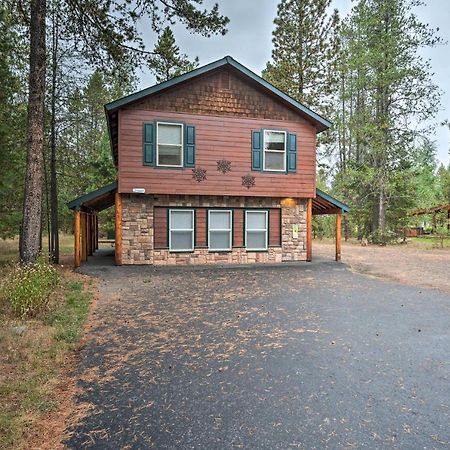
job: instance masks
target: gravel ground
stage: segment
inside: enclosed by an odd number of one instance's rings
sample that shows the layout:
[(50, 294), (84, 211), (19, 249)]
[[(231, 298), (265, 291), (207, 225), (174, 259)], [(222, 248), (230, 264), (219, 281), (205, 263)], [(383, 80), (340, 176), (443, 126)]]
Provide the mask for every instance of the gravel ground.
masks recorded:
[(88, 411), (66, 443), (67, 448), (126, 449), (160, 448), (165, 449), (291, 449), (386, 448), (415, 449), (450, 448), (450, 295), (435, 290), (418, 288), (353, 273), (345, 264), (320, 261), (293, 265), (222, 268), (183, 268), (111, 267), (94, 258), (82, 271), (99, 278), (100, 296), (76, 377), (82, 392), (77, 399), (78, 408)]
[[(342, 254), (342, 260), (350, 265), (355, 271), (420, 287), (428, 287), (438, 289), (450, 294), (450, 249), (425, 249), (411, 247), (407, 245), (399, 245), (383, 247), (377, 246), (362, 246), (357, 244), (343, 243)], [(334, 244), (329, 242), (314, 241), (313, 249), (314, 257), (331, 260), (334, 256)]]

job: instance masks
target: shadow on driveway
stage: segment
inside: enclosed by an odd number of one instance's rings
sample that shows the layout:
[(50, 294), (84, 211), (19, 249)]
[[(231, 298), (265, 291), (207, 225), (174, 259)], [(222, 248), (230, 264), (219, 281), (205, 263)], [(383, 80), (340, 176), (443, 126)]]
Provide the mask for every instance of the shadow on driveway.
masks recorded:
[(450, 297), (435, 291), (416, 288), (366, 277), (350, 272), (344, 264), (320, 262), (273, 266), (165, 268), (95, 265), (84, 265), (83, 272), (100, 277), (100, 296), (90, 337), (82, 352), (82, 360), (77, 374), (82, 392), (76, 402), (92, 407), (66, 444), (70, 448), (181, 448), (216, 449), (248, 448), (271, 449), (308, 448), (447, 448), (450, 444), (450, 392), (449, 388), (450, 356)]

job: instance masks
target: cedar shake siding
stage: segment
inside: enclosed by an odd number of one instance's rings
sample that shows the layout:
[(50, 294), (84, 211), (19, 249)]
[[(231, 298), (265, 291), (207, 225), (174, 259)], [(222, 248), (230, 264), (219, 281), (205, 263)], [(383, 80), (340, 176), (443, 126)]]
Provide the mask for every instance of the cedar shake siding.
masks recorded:
[(191, 114), (225, 116), (243, 118), (257, 118), (271, 120), (302, 121), (306, 123), (305, 119), (300, 117), (298, 113), (283, 104), (277, 99), (263, 92), (251, 81), (245, 80), (231, 69), (223, 69), (194, 79), (166, 91), (130, 105), (130, 109), (179, 112)]
[[(306, 200), (302, 199), (292, 200), (285, 206), (280, 198), (264, 198), (205, 196), (162, 196), (123, 194), (122, 199), (122, 215), (123, 241), (122, 260), (123, 264), (149, 264), (158, 265), (181, 264), (211, 264), (298, 261), (306, 260)], [(168, 249), (168, 235), (167, 220), (168, 212), (170, 208), (194, 209), (196, 218), (195, 232), (196, 238), (194, 250), (190, 252), (173, 252)], [(233, 210), (233, 250), (223, 252), (209, 251), (207, 245), (207, 209), (228, 208)], [(244, 246), (244, 211), (267, 210), (269, 215), (268, 249), (264, 251), (247, 251)], [(293, 234), (293, 224), (298, 224), (298, 235)]]

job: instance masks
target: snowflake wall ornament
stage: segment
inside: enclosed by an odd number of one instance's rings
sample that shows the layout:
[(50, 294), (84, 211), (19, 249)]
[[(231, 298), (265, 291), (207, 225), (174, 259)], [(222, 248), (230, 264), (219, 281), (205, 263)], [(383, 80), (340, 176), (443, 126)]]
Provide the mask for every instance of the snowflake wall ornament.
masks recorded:
[(217, 161), (217, 170), (223, 173), (224, 174), (230, 171), (231, 171), (231, 161), (222, 159), (224, 160), (221, 160)]
[(250, 188), (255, 186), (255, 177), (248, 174), (249, 175), (242, 176), (242, 185), (246, 187), (248, 188), (246, 189), (250, 189)]
[(193, 177), (198, 183), (207, 179), (206, 174), (207, 173), (206, 169), (200, 168), (201, 167), (192, 169)]

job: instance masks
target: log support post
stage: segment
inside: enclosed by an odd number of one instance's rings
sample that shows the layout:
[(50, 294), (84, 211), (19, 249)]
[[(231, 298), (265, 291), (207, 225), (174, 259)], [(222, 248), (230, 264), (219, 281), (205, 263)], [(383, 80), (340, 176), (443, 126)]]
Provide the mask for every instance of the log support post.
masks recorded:
[(98, 250), (98, 242), (99, 238), (98, 233), (99, 228), (98, 225), (98, 214), (96, 214), (95, 217), (95, 250)]
[(89, 212), (87, 215), (87, 255), (90, 256), (92, 255), (92, 240), (91, 236), (92, 230), (92, 224), (91, 222), (92, 216)]
[(335, 260), (340, 262), (341, 258), (341, 250), (342, 228), (342, 213), (341, 211), (336, 214), (336, 223), (335, 244), (335, 251), (336, 249)]
[(307, 208), (306, 223), (307, 227), (306, 240), (306, 254), (307, 252), (306, 259), (309, 262), (313, 261), (312, 260), (312, 202), (312, 198), (307, 199)]
[(85, 262), (87, 259), (87, 241), (86, 230), (87, 232), (86, 223), (86, 214), (85, 212), (81, 212), (81, 245), (81, 262)]
[(116, 192), (115, 195), (115, 261), (116, 265), (122, 265), (122, 199), (120, 193)]
[(80, 215), (81, 215), (80, 211), (75, 211), (74, 214), (74, 267), (76, 268), (80, 266), (81, 260), (81, 236), (80, 219)]
[(95, 223), (95, 216), (94, 212), (91, 216), (91, 254), (94, 254), (96, 249), (95, 246), (95, 230), (96, 232)]

